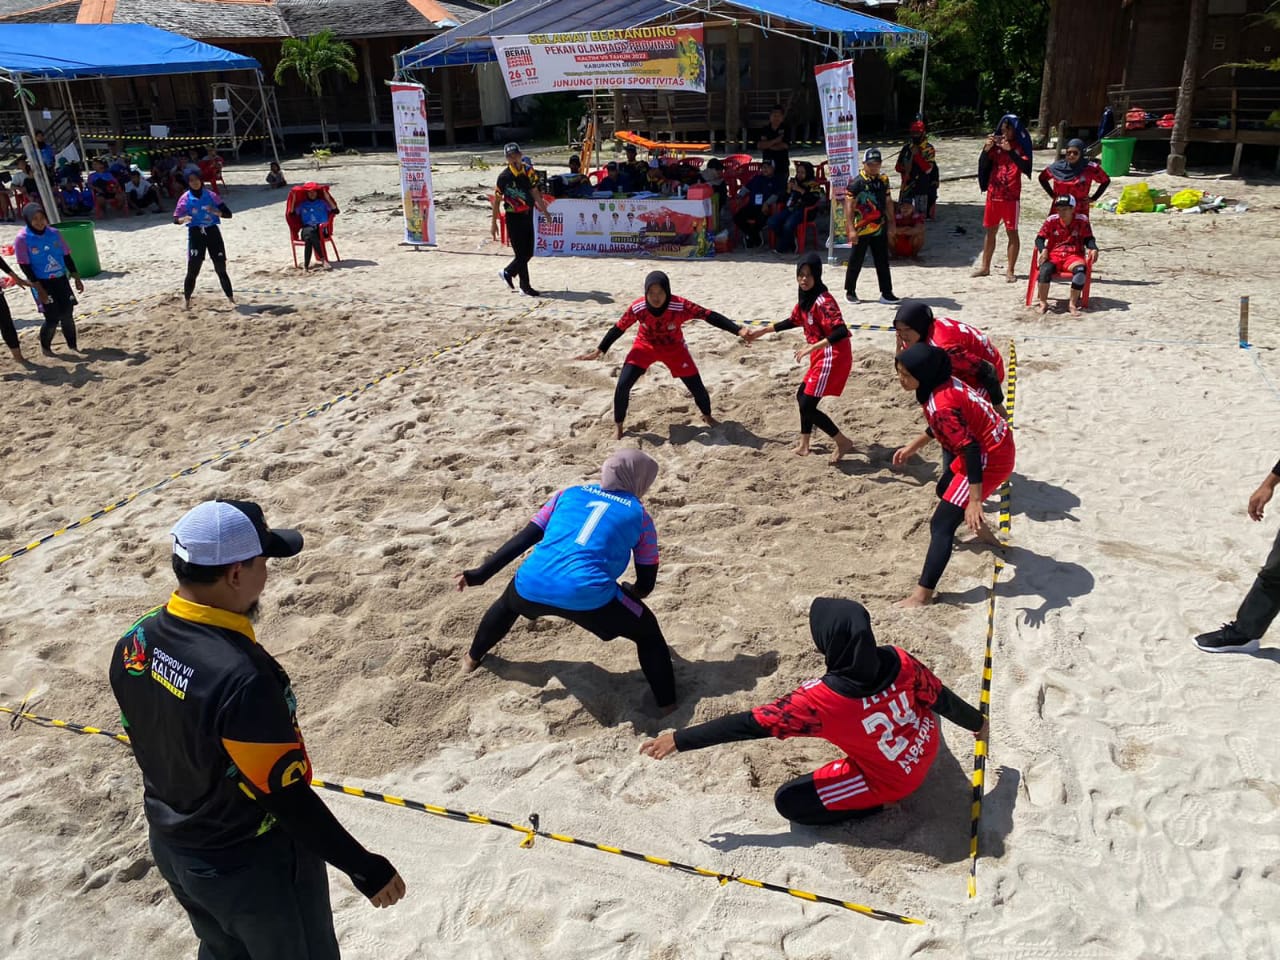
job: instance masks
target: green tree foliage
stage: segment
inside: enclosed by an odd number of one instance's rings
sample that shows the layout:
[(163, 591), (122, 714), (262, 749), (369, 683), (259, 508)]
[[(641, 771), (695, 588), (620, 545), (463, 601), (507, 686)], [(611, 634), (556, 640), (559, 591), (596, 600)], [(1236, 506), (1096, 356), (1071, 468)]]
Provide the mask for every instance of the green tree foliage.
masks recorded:
[(323, 84), (327, 74), (338, 73), (354, 83), (358, 78), (358, 72), (354, 62), (355, 52), (351, 44), (337, 39), (332, 31), (327, 30), (305, 38), (287, 38), (282, 41), (281, 58), (274, 72), (275, 83), (281, 83), (290, 70), (297, 74), (308, 91), (315, 96), (320, 114), (322, 145), (329, 145), (323, 98)]
[[(904, 0), (898, 11), (898, 23), (927, 31), (930, 37), (926, 83), (926, 112), (941, 113), (944, 105), (955, 105), (949, 91), (977, 88), (977, 102), (971, 105), (982, 123), (992, 122), (1008, 111), (1033, 120), (1037, 114), (1043, 69), (1049, 8), (1048, 0)], [(890, 57), (903, 79), (918, 86), (922, 62), (920, 49), (894, 51)]]

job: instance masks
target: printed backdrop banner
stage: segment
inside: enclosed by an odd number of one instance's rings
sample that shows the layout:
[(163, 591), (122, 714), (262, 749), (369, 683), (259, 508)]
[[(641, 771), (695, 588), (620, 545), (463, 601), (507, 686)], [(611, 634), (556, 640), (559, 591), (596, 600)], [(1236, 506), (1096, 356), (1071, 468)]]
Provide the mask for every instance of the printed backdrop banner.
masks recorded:
[(653, 197), (649, 198), (587, 200), (557, 199), (549, 207), (549, 214), (536, 213), (536, 256), (590, 256), (604, 254), (646, 254), (670, 258), (710, 257), (715, 253), (707, 225), (712, 213), (712, 201)]
[(511, 97), (547, 92), (604, 89), (633, 89), (705, 92), (706, 72), (702, 23), (673, 26), (655, 26), (624, 29), (493, 37), (493, 43)]
[(405, 225), (405, 243), (417, 245), (435, 245), (437, 241), (432, 188), (424, 90), (421, 84), (391, 83), (394, 124), (401, 181), (400, 185)]
[(816, 81), (822, 110), (828, 162), (828, 177), (836, 200), (842, 200), (848, 184), (859, 168), (854, 71), (852, 59), (815, 66)]

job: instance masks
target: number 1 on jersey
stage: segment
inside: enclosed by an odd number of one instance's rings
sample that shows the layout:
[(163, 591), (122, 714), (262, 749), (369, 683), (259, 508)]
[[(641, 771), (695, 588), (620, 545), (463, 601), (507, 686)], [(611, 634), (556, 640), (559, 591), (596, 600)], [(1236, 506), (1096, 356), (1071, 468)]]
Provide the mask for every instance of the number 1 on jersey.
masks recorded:
[(590, 501), (587, 505), (591, 511), (575, 539), (575, 543), (581, 546), (586, 546), (601, 518), (610, 505), (607, 501)]

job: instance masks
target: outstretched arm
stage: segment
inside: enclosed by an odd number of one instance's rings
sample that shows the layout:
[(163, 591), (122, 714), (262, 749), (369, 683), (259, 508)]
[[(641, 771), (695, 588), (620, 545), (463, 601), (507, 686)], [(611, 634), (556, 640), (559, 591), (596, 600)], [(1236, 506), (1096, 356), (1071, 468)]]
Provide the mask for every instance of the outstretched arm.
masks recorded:
[(535, 522), (530, 522), (526, 527), (505, 543), (480, 566), (463, 571), (458, 577), (458, 589), (462, 590), (467, 586), (481, 585), (515, 559), (538, 543), (544, 537), (544, 528)]
[(661, 760), (675, 752), (693, 750), (724, 743), (768, 737), (771, 733), (755, 719), (752, 711), (744, 711), (681, 730), (669, 732), (642, 744), (640, 751), (651, 758)]

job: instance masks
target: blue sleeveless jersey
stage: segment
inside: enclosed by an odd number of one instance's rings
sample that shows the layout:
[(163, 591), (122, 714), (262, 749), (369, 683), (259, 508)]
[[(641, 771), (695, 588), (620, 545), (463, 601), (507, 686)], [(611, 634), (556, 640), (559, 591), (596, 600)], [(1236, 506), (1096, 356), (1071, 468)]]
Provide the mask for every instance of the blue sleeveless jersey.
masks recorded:
[(178, 216), (189, 214), (192, 218), (189, 228), (205, 228), (218, 225), (221, 219), (218, 208), (221, 201), (220, 197), (206, 186), (202, 190), (201, 196), (197, 197), (189, 191), (181, 198)]
[(15, 243), (15, 250), (24, 244), (29, 263), (37, 277), (42, 280), (66, 275), (66, 243), (54, 227), (46, 227), (42, 234), (38, 234), (32, 229), (23, 229)]
[(638, 555), (638, 562), (657, 562), (656, 538), (652, 523), (639, 499), (623, 491), (605, 491), (596, 484), (565, 489), (548, 503), (532, 521), (544, 527), (545, 535), (518, 570), (514, 579), (517, 592), (527, 600), (571, 610), (593, 610), (608, 604), (618, 594), (617, 580), (629, 566), (633, 550), (648, 555), (651, 543), (652, 558)]

